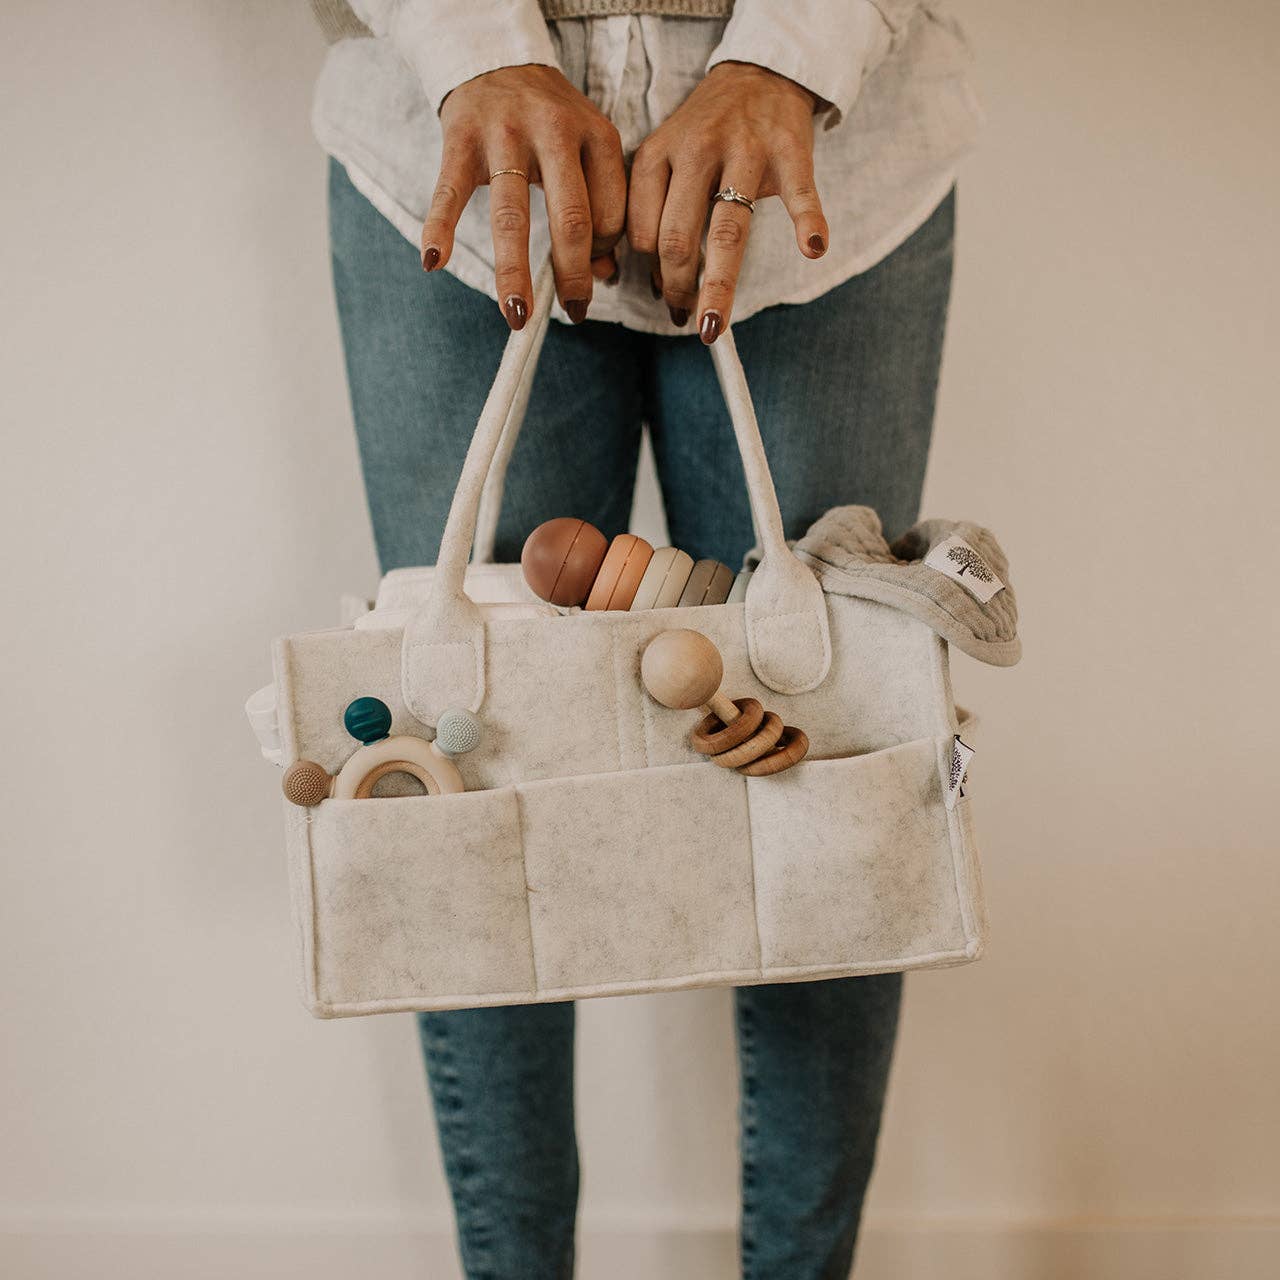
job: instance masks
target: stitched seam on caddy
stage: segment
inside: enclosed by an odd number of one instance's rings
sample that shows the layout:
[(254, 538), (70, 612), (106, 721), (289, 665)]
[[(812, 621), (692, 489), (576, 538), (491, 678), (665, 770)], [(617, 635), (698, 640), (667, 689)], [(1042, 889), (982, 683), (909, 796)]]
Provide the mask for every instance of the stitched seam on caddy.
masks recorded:
[(752, 791), (752, 783), (749, 777), (741, 774), (744, 786), (744, 801), (746, 809), (749, 857), (751, 872), (751, 892), (757, 947), (757, 972), (764, 977), (763, 950), (759, 913), (759, 898), (757, 890), (756, 861), (753, 827), (751, 795)]
[[(281, 734), (282, 757), (291, 763), (298, 758), (297, 732), (294, 711), (294, 692), (295, 686), (291, 656), (291, 641), (289, 637), (281, 637), (276, 642), (273, 666), (273, 674), (276, 686), (276, 711), (277, 729)], [(281, 707), (288, 707), (288, 714), (283, 722), (281, 718)]]
[(533, 995), (539, 994), (540, 988), (532, 911), (531, 889), (529, 884), (524, 831), (524, 810), (520, 786), (512, 787), (516, 809), (516, 818), (517, 834), (520, 846), (522, 869), (522, 881), (524, 886), (529, 934), (529, 945)]
[(610, 665), (612, 680), (614, 710), (613, 711), (615, 756), (618, 771), (623, 772), (621, 730), (621, 705), (616, 655), (616, 627), (610, 624), (607, 628), (610, 648)]
[[(960, 855), (957, 837), (958, 831), (954, 810), (947, 810), (945, 802), (944, 768), (949, 770), (949, 754), (945, 766), (943, 760), (942, 735), (938, 738), (935, 762), (947, 826), (956, 897), (967, 947), (975, 941), (974, 922), (966, 894), (962, 888), (959, 865)], [(953, 697), (948, 695), (948, 681), (944, 680), (942, 667), (947, 641), (935, 635), (930, 666), (936, 699), (948, 717), (948, 742), (953, 744), (958, 724)]]
[(959, 909), (966, 949), (976, 941), (976, 936), (973, 919), (969, 908), (968, 895), (962, 884), (961, 857), (963, 841), (958, 819), (954, 809), (948, 810), (945, 805), (945, 778), (949, 769), (950, 754), (954, 744), (954, 737), (940, 737), (936, 740), (935, 763), (939, 785), (943, 790), (943, 807), (946, 818), (956, 900)]
[[(481, 659), (480, 648), (474, 640), (468, 641), (455, 641), (451, 642), (410, 640), (407, 653), (416, 661), (420, 652), (436, 649), (446, 649), (459, 648), (472, 650), (475, 661), (475, 670), (472, 676), (472, 694), (467, 700), (467, 707), (475, 698), (481, 688)], [(419, 700), (416, 696), (421, 682), (414, 678), (415, 701)]]
[[(821, 639), (821, 627), (814, 618), (813, 610), (798, 610), (783, 614), (775, 614), (750, 622), (751, 650), (755, 650), (757, 642), (763, 642), (762, 630), (770, 625), (781, 623), (794, 618), (804, 618), (812, 621)], [(775, 692), (786, 694), (796, 693), (812, 687), (812, 677), (807, 675), (800, 678), (799, 682), (793, 680), (783, 687), (773, 687)], [(819, 670), (827, 660), (830, 654), (829, 635), (822, 644), (822, 653), (818, 666)]]
[(321, 999), (320, 991), (319, 964), (319, 944), (316, 900), (314, 847), (312, 837), (312, 815), (308, 809), (304, 824), (307, 864), (307, 874), (308, 912), (310, 923), (310, 947), (311, 1003), (333, 1007)]

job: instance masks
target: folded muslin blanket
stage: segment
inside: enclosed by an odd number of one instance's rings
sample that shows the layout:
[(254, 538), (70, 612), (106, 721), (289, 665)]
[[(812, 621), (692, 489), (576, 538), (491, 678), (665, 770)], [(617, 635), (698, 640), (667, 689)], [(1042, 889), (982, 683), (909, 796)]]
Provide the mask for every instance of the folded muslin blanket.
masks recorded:
[(918, 522), (891, 545), (886, 542), (877, 513), (867, 506), (847, 505), (828, 510), (793, 547), (797, 554), (814, 568), (826, 592), (877, 601), (902, 610), (922, 620), (959, 649), (984, 662), (999, 666), (1013, 666), (1021, 657), (1021, 643), (1017, 633), (1017, 606), (1005, 554), (991, 531), (970, 522), (934, 519)]

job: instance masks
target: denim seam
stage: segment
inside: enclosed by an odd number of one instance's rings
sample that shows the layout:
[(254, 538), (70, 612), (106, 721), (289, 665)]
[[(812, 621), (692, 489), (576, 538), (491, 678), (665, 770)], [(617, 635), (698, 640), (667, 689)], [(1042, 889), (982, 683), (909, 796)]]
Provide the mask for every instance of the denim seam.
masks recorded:
[(741, 1087), (741, 1222), (740, 1237), (743, 1280), (752, 1280), (755, 1274), (754, 1253), (755, 1248), (754, 1219), (756, 1205), (755, 1192), (755, 1161), (756, 1115), (755, 1092), (756, 1087), (754, 1014), (739, 991), (738, 1021)]
[(437, 1108), (437, 1126), (448, 1134), (448, 1142), (441, 1145), (463, 1160), (463, 1168), (448, 1171), (456, 1207), (459, 1243), (464, 1254), (465, 1270), (475, 1280), (493, 1274), (492, 1240), (494, 1235), (493, 1224), (484, 1221), (484, 1196), (480, 1194), (477, 1183), (478, 1167), (474, 1162), (465, 1114), (466, 1100), (464, 1093), (458, 1086), (458, 1077), (446, 1027), (435, 1021), (428, 1028), (428, 1070), (438, 1082), (435, 1087), (444, 1108)]

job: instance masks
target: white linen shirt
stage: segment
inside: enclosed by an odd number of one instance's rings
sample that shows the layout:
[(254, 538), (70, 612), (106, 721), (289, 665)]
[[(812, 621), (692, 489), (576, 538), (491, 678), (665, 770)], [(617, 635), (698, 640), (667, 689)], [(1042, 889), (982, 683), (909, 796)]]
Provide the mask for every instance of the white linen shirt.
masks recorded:
[[(631, 14), (545, 21), (535, 0), (356, 0), (352, 5), (375, 37), (342, 40), (330, 49), (316, 87), (312, 125), (323, 148), (344, 166), (354, 185), (416, 248), (440, 167), (442, 136), (437, 110), (451, 88), (496, 67), (534, 63), (556, 66), (616, 125), (628, 161), (642, 140), (682, 103), (711, 66), (726, 60), (756, 63), (791, 78), (831, 105), (817, 121), (814, 162), (817, 186), (830, 229), (828, 252), (815, 262), (799, 254), (790, 217), (777, 197), (757, 203), (731, 318), (741, 320), (772, 304), (808, 302), (878, 262), (921, 226), (954, 184), (957, 161), (972, 144), (982, 117), (967, 75), (969, 53), (959, 26), (935, 4), (897, 0), (737, 0), (730, 20)], [(618, 245), (620, 277), (616, 287), (596, 283), (588, 317), (658, 334), (688, 334), (671, 323), (665, 303), (651, 296), (648, 259)], [(447, 271), (497, 300), (487, 187), (476, 191), (460, 219)], [(536, 265), (550, 245), (541, 189), (532, 189), (531, 264)], [(568, 321), (557, 304), (555, 318)]]

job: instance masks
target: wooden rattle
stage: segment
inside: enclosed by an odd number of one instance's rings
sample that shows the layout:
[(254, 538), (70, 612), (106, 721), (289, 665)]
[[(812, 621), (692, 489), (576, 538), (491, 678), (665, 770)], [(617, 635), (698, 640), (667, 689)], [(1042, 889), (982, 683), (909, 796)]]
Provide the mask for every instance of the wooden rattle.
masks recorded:
[(782, 724), (781, 719), (752, 698), (730, 700), (720, 690), (724, 664), (719, 650), (706, 636), (693, 630), (679, 629), (661, 633), (646, 646), (641, 661), (641, 680), (651, 697), (666, 707), (685, 710), (701, 707), (707, 714), (691, 733), (691, 746), (721, 766), (751, 776), (766, 776), (790, 768), (806, 756), (810, 742), (802, 730)]
[(378, 698), (364, 697), (351, 702), (344, 714), (344, 724), (350, 734), (362, 743), (334, 777), (313, 761), (297, 760), (286, 770), (282, 783), (284, 794), (294, 804), (309, 808), (326, 799), (372, 799), (375, 784), (388, 774), (401, 773), (417, 778), (429, 795), (454, 794), (466, 790), (452, 757), (474, 749), (480, 738), (479, 721), (468, 711), (449, 710), (443, 713), (437, 726), (437, 737), (433, 743), (411, 735), (388, 736), (392, 719), (390, 709)]

